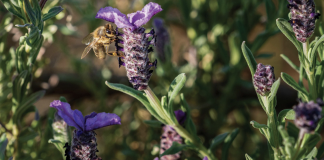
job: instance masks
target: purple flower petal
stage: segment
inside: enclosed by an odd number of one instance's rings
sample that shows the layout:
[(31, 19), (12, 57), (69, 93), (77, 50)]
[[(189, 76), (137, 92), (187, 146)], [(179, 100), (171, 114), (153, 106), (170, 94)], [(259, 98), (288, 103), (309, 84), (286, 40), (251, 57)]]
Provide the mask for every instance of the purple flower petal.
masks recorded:
[(127, 17), (129, 18), (129, 22), (134, 25), (134, 26), (138, 28), (139, 27), (147, 23), (151, 18), (153, 16), (159, 12), (163, 10), (162, 9), (160, 5), (156, 3), (151, 2), (144, 6), (145, 7), (141, 10), (143, 11), (138, 11), (134, 13), (128, 14)]
[(186, 113), (181, 110), (178, 110), (174, 111), (174, 112), (178, 122), (180, 125), (184, 124), (184, 123), (186, 119)]
[(111, 113), (106, 113), (102, 112), (95, 115), (93, 113), (88, 117), (86, 118), (85, 125), (85, 131), (89, 131), (101, 128), (107, 126), (119, 124), (121, 124), (120, 120), (121, 121), (119, 116), (115, 114)]
[(104, 7), (106, 8), (101, 8), (97, 13), (96, 18), (104, 19), (105, 20), (116, 24), (118, 28), (131, 28), (131, 30), (134, 30), (134, 27), (129, 21), (125, 14), (121, 13), (118, 9), (110, 7)]
[(83, 130), (85, 126), (84, 125), (85, 120), (82, 114), (79, 110), (74, 110), (73, 113), (73, 117), (75, 122), (81, 127), (82, 127), (82, 131)]
[(202, 159), (204, 160), (208, 160), (208, 157), (206, 156)]
[[(50, 107), (57, 109), (57, 112), (59, 116), (63, 118), (66, 123), (70, 126), (72, 126), (78, 129), (78, 130), (82, 130), (83, 128), (83, 124), (81, 125), (79, 125), (79, 119), (77, 123), (74, 118), (75, 115), (78, 119), (79, 117), (79, 113), (74, 111), (79, 111), (77, 110), (71, 110), (71, 106), (68, 103), (62, 102), (59, 100), (54, 100), (51, 104), (50, 102)], [(82, 117), (83, 119), (83, 116)]]

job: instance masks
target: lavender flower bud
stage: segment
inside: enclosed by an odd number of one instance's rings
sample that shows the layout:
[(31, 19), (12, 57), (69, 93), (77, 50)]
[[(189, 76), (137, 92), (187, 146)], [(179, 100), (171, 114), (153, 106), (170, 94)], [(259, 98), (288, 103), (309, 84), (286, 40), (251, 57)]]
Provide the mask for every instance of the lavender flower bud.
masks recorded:
[(288, 5), (289, 10), (290, 8), (291, 18), (290, 23), (293, 28), (293, 30), (298, 41), (305, 43), (307, 39), (308, 38), (313, 34), (315, 27), (315, 20), (319, 18), (320, 14), (319, 13), (315, 13), (315, 4), (313, 0), (288, 0), (289, 4)]
[(295, 124), (299, 129), (303, 130), (308, 133), (309, 133), (315, 130), (319, 121), (321, 118), (321, 113), (322, 109), (320, 106), (323, 102), (322, 100), (321, 103), (315, 103), (312, 101), (311, 101), (307, 103), (305, 102), (301, 102), (297, 105), (293, 107), (294, 110), (296, 115), (295, 120)]
[[(157, 40), (155, 48), (157, 53), (158, 58), (163, 62), (165, 62), (166, 58), (166, 53), (171, 53), (166, 50), (166, 46), (170, 43), (170, 39), (169, 34), (167, 30), (164, 25), (164, 21), (160, 18), (155, 18), (153, 22), (153, 26), (156, 32), (157, 37), (156, 38)], [(171, 56), (172, 55), (168, 55), (170, 59)]]
[(144, 33), (145, 29), (141, 27), (132, 31), (128, 28), (123, 29), (124, 33), (123, 37), (124, 41), (124, 46), (125, 58), (122, 60), (124, 61), (129, 81), (133, 85), (134, 89), (140, 90), (144, 90), (148, 87), (148, 82), (152, 74), (153, 70), (149, 70), (153, 67), (156, 67), (158, 61), (150, 62), (148, 57), (149, 53), (153, 51), (152, 47), (149, 45), (155, 45), (155, 37), (153, 28), (149, 33)]
[(256, 92), (261, 95), (263, 96), (267, 95), (270, 91), (272, 86), (275, 81), (275, 78), (274, 69), (272, 66), (268, 65), (264, 65), (261, 63), (260, 62), (257, 66), (256, 72), (255, 72), (253, 80), (254, 87), (256, 88)]
[(56, 140), (58, 140), (62, 142), (63, 143), (69, 142), (68, 141), (68, 127), (67, 123), (63, 120), (63, 118), (59, 116), (57, 112), (56, 112), (54, 116), (54, 120), (52, 124), (53, 132), (53, 138)]
[(98, 158), (96, 154), (97, 150), (97, 144), (95, 135), (96, 135), (94, 131), (85, 132), (76, 130), (74, 130), (73, 134), (73, 138), (71, 148), (71, 159), (74, 160), (101, 160), (101, 158)]
[[(161, 138), (160, 150), (160, 154), (161, 154), (165, 151), (171, 147), (173, 142), (176, 142), (182, 145), (183, 141), (181, 137), (171, 126), (167, 125), (166, 124), (163, 128), (163, 132)], [(176, 160), (180, 159), (180, 156), (181, 152), (178, 152), (178, 153), (171, 155), (166, 155), (161, 157), (160, 160)]]

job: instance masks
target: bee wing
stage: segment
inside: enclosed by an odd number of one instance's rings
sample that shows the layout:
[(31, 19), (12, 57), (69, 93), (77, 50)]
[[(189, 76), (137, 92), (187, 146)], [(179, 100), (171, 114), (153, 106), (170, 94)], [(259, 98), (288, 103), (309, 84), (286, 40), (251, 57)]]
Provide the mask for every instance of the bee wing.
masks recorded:
[(94, 39), (94, 35), (95, 34), (91, 33), (88, 35), (84, 38), (83, 37), (82, 43), (86, 45), (89, 45)]
[(93, 49), (94, 44), (100, 39), (94, 39), (85, 49), (82, 54), (81, 59), (82, 59), (88, 54), (91, 49), (92, 47)]

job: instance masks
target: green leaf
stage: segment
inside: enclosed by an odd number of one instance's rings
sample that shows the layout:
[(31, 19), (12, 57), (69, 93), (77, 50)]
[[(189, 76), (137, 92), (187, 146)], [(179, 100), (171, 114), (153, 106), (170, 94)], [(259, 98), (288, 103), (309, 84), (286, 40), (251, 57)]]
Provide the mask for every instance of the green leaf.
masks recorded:
[(226, 138), (224, 142), (224, 144), (222, 148), (222, 156), (221, 160), (227, 160), (228, 154), (229, 149), (232, 143), (238, 134), (239, 133), (239, 129), (238, 128), (236, 129), (228, 136)]
[(29, 108), (33, 106), (33, 104), (45, 95), (45, 90), (41, 90), (41, 91), (36, 92), (32, 94), (26, 98), (19, 104), (18, 108), (15, 113), (13, 118), (15, 122), (20, 122), (19, 120), (23, 118), (22, 116), (25, 111), (29, 109)]
[(254, 58), (257, 59), (268, 59), (272, 57), (273, 57), (274, 54), (270, 53), (262, 53), (258, 55)]
[(297, 91), (306, 99), (308, 99), (309, 95), (305, 89), (299, 86), (291, 76), (283, 72), (281, 74), (282, 79), (290, 86)]
[(318, 92), (320, 96), (318, 97), (321, 97), (322, 96), (324, 91), (323, 92), (324, 84), (324, 75), (323, 71), (324, 67), (324, 61), (323, 61), (318, 65), (317, 65), (315, 73), (315, 79), (317, 87), (317, 92)]
[(237, 32), (233, 32), (232, 35), (231, 33), (228, 39), (230, 54), (231, 55), (230, 58), (230, 66), (236, 66), (241, 60), (241, 52), (238, 46), (239, 46), (239, 44), (238, 40), (239, 36), (238, 36)]
[(288, 121), (287, 127), (287, 131), (290, 137), (292, 137), (296, 140), (298, 140), (299, 135), (299, 131), (300, 131), (293, 123), (289, 122)]
[(144, 120), (144, 123), (151, 127), (157, 128), (161, 128), (163, 124), (164, 123), (159, 122), (161, 121), (151, 120)]
[(59, 100), (62, 102), (66, 102), (67, 103), (68, 102), (64, 96), (61, 96)]
[(310, 65), (313, 66), (314, 64), (312, 63), (316, 63), (315, 59), (317, 54), (316, 55), (317, 48), (321, 45), (323, 45), (324, 39), (324, 35), (322, 35), (318, 41), (317, 40), (313, 48), (310, 49), (312, 49), (310, 57)]
[(261, 135), (262, 133), (266, 138), (268, 141), (270, 137), (268, 136), (270, 136), (269, 133), (269, 129), (267, 125), (263, 124), (259, 124), (259, 123), (255, 121), (251, 121), (250, 123), (254, 128), (259, 129), (260, 133), (261, 131)]
[[(274, 13), (278, 13), (277, 12), (275, 5), (272, 0), (264, 0), (266, 8), (267, 18), (267, 24), (272, 24), (272, 23), (277, 15)], [(268, 26), (267, 27), (268, 29)]]
[(38, 20), (38, 24), (42, 23), (41, 16), (41, 10), (40, 6), (38, 2), (38, 0), (32, 0), (33, 6), (34, 12), (35, 10), (36, 19)]
[(170, 85), (168, 93), (168, 111), (174, 123), (178, 123), (176, 118), (174, 114), (173, 102), (175, 98), (179, 93), (181, 89), (182, 89), (185, 84), (186, 80), (186, 75), (183, 73), (182, 73), (175, 78)]
[(143, 92), (139, 91), (136, 90), (130, 87), (120, 84), (110, 83), (106, 81), (105, 83), (109, 88), (120, 91), (133, 97), (140, 101), (147, 109), (151, 114), (152, 115), (161, 122), (165, 124), (167, 124), (165, 120), (160, 117), (159, 115), (151, 105), (148, 100), (146, 96), (145, 96)]
[(279, 55), (293, 68), (293, 69), (299, 73), (299, 67), (294, 64), (286, 55), (282, 54)]
[(311, 160), (314, 160), (312, 159), (316, 158), (317, 152), (318, 152), (316, 147), (312, 148), (314, 149), (304, 158), (307, 158)]
[(186, 145), (180, 144), (177, 142), (173, 142), (171, 147), (165, 151), (161, 154), (160, 153), (160, 157), (164, 156), (165, 155), (170, 155), (175, 154), (189, 147), (189, 145)]
[(273, 100), (276, 96), (276, 94), (280, 85), (280, 78), (276, 80), (273, 84), (271, 88), (271, 92), (269, 96), (269, 99), (268, 99), (270, 103), (272, 100), (273, 102)]
[(247, 154), (245, 154), (245, 156), (246, 160), (254, 160)]
[(1, 135), (0, 140), (0, 160), (6, 160), (4, 159), (5, 157), (5, 153), (6, 147), (8, 143), (8, 139), (6, 137), (6, 133), (5, 133)]
[(48, 13), (44, 14), (43, 19), (43, 21), (45, 21), (55, 16), (61, 12), (62, 10), (63, 12), (63, 8), (60, 6), (56, 6), (52, 8), (51, 8)]
[(16, 7), (8, 0), (1, 0), (4, 5), (8, 11), (15, 15), (16, 16), (22, 19), (22, 20), (26, 20), (25, 19), (22, 15), (20, 11), (21, 11), (21, 9), (17, 7)]
[[(303, 140), (301, 144), (301, 148), (300, 153), (301, 153), (305, 152), (303, 153), (309, 154), (320, 140), (321, 140), (321, 138), (320, 134), (316, 133), (310, 134), (311, 133), (306, 133), (304, 136)], [(300, 158), (300, 155), (299, 156)]]
[(257, 64), (251, 51), (245, 44), (245, 40), (242, 44), (242, 51), (246, 61), (248, 65), (251, 72), (252, 78), (256, 70)]
[(296, 38), (290, 23), (287, 20), (280, 18), (276, 20), (276, 23), (278, 27), (281, 31), (295, 46), (300, 53), (303, 53), (302, 45)]
[(24, 7), (27, 14), (30, 20), (34, 26), (38, 26), (38, 22), (37, 19), (36, 14), (33, 9), (29, 1), (30, 0), (24, 0)]
[(228, 135), (230, 133), (227, 132), (222, 134), (221, 134), (217, 136), (212, 140), (212, 144), (210, 145), (209, 149), (212, 150), (217, 147), (217, 146), (223, 142)]
[(285, 121), (286, 119), (290, 120), (294, 120), (295, 118), (295, 113), (293, 109), (285, 109), (283, 110), (279, 113), (278, 118), (279, 125), (285, 126)]

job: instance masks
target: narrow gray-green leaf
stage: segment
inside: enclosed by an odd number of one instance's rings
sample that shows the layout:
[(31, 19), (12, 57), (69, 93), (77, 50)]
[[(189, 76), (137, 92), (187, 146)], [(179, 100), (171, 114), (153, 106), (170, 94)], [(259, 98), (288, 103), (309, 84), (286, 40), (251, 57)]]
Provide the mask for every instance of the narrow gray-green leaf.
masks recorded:
[(44, 14), (43, 19), (43, 21), (45, 21), (55, 16), (61, 12), (62, 10), (63, 12), (63, 8), (59, 6), (54, 6), (56, 7), (51, 8), (48, 13)]
[(323, 126), (324, 118), (322, 118), (318, 123), (316, 128), (315, 131), (315, 132), (320, 133)]
[(264, 124), (259, 124), (259, 123), (255, 121), (251, 121), (250, 123), (254, 128), (259, 129), (264, 129), (268, 128), (268, 126)]
[(253, 77), (256, 70), (257, 64), (253, 55), (250, 49), (245, 45), (245, 40), (242, 44), (242, 51), (246, 61), (248, 65), (251, 72), (252, 77)]
[(222, 153), (221, 160), (227, 160), (228, 154), (229, 149), (232, 143), (238, 134), (239, 133), (239, 129), (238, 128), (236, 129), (228, 136), (226, 138), (224, 142), (224, 144), (222, 148)]
[(289, 75), (283, 72), (281, 74), (282, 79), (287, 83), (287, 84), (300, 93), (301, 93), (304, 98), (308, 99), (309, 95), (306, 90), (297, 84), (293, 78)]
[(281, 31), (295, 46), (300, 53), (303, 53), (302, 45), (301, 44), (296, 38), (290, 23), (287, 20), (280, 18), (276, 20), (276, 23), (278, 27)]
[(176, 118), (173, 112), (174, 110), (173, 106), (173, 102), (175, 98), (179, 93), (181, 89), (182, 89), (185, 84), (186, 80), (186, 75), (183, 73), (182, 73), (175, 78), (170, 85), (168, 93), (168, 111), (170, 115), (172, 120), (175, 122), (177, 122)]
[(173, 142), (171, 147), (165, 151), (161, 154), (160, 153), (160, 157), (164, 156), (165, 155), (170, 155), (175, 154), (189, 147), (188, 145), (179, 144), (178, 142)]
[(228, 135), (230, 133), (227, 132), (222, 134), (221, 134), (215, 137), (212, 141), (212, 143), (209, 148), (211, 150), (215, 149), (218, 145), (222, 143)]
[(7, 10), (16, 16), (22, 19), (22, 20), (26, 20), (25, 19), (20, 12), (20, 8), (15, 7), (9, 0), (1, 0)]
[(278, 118), (279, 125), (285, 126), (285, 121), (286, 119), (290, 120), (294, 120), (295, 118), (295, 111), (292, 109), (285, 109), (283, 110), (279, 113)]
[(267, 59), (273, 57), (274, 54), (270, 53), (260, 53), (262, 54), (258, 54), (255, 58), (256, 59)]
[(24, 4), (25, 10), (30, 20), (34, 26), (38, 26), (38, 22), (37, 19), (36, 14), (33, 9), (29, 1), (30, 0), (24, 0)]
[(271, 96), (269, 98), (269, 102), (271, 102), (276, 96), (276, 94), (280, 85), (280, 78), (276, 80), (273, 84), (271, 88), (271, 92), (269, 96)]
[(106, 83), (105, 83), (109, 88), (120, 91), (133, 97), (140, 101), (147, 109), (151, 114), (161, 122), (165, 124), (167, 124), (159, 115), (151, 105), (148, 100), (146, 96), (145, 96), (143, 92), (139, 91), (136, 90), (130, 87), (120, 84), (110, 83), (106, 81)]
[(316, 158), (316, 156), (318, 152), (317, 148), (315, 146), (313, 149), (305, 158), (312, 160), (315, 158)]
[(293, 68), (296, 72), (297, 71), (298, 74), (299, 72), (299, 67), (292, 62), (286, 55), (282, 54), (279, 55)]
[(310, 65), (313, 66), (313, 63), (316, 63), (315, 59), (317, 54), (316, 55), (317, 47), (318, 49), (319, 45), (323, 45), (324, 37), (324, 35), (322, 35), (318, 41), (316, 41), (315, 45), (312, 49), (312, 51), (310, 57)]

